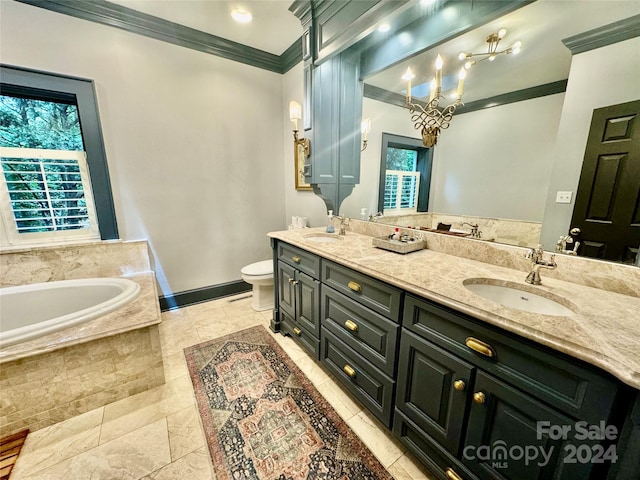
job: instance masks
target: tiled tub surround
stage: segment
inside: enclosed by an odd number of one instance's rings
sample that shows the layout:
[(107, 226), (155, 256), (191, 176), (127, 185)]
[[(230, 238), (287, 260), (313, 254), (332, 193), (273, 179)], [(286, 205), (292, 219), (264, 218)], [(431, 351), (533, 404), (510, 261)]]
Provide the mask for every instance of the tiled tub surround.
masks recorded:
[(0, 436), (25, 428), (35, 430), (164, 383), (162, 356), (158, 335), (158, 325), (161, 321), (154, 274), (151, 270), (146, 241), (128, 242), (115, 241), (6, 251), (0, 255), (2, 269), (1, 286), (8, 286), (70, 279), (108, 277), (125, 277), (137, 282), (141, 288), (139, 297), (124, 307), (100, 318), (23, 343), (9, 346), (0, 350)]
[(478, 224), (482, 239), (486, 241), (492, 241), (516, 246), (535, 247), (540, 241), (542, 223), (538, 222), (471, 216), (427, 212), (414, 214), (383, 217), (378, 218), (376, 222), (383, 224), (408, 227), (423, 227), (435, 229), (439, 223), (450, 224), (452, 229), (470, 231), (469, 225), (463, 225), (464, 222)]
[[(470, 278), (491, 278), (524, 285), (529, 262), (524, 258), (525, 249), (493, 244), (470, 239), (425, 233), (428, 249), (404, 255), (383, 251), (372, 246), (371, 236), (387, 234), (394, 228), (371, 222), (353, 222), (343, 241), (332, 243), (315, 243), (304, 236), (324, 229), (313, 229), (272, 232), (269, 236), (282, 240), (428, 299), (432, 300), (602, 368), (630, 386), (640, 389), (640, 327), (637, 316), (640, 309), (640, 268), (565, 256), (557, 257), (558, 268), (553, 271), (542, 271), (543, 284), (534, 288), (543, 296), (546, 292), (568, 299), (575, 309), (575, 314), (568, 317), (557, 317), (529, 313), (501, 306), (472, 293), (463, 286), (463, 281)], [(591, 279), (597, 279), (598, 289), (575, 282)], [(370, 236), (357, 233), (353, 230), (366, 231)]]

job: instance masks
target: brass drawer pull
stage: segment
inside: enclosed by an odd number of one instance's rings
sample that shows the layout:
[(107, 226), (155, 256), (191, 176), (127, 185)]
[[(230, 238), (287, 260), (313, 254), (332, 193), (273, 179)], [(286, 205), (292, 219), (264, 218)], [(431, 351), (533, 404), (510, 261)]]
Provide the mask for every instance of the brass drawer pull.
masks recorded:
[(362, 289), (360, 285), (357, 283), (353, 281), (349, 281), (347, 285), (349, 289), (350, 289), (355, 292), (361, 292)]
[(345, 329), (346, 328), (352, 332), (357, 332), (359, 327), (358, 326), (356, 323), (349, 319), (344, 322)]
[(464, 381), (462, 380), (456, 380), (453, 384), (454, 389), (457, 391), (464, 391), (466, 387), (466, 385)]
[(467, 337), (465, 341), (466, 346), (471, 349), (483, 355), (490, 357), (495, 357), (495, 352), (491, 346), (475, 338), (471, 337)]
[(301, 260), (302, 259), (298, 256), (293, 256), (292, 259), (293, 262), (299, 264)]
[(300, 336), (302, 332), (298, 327), (294, 327), (293, 329), (294, 333), (298, 336)]
[(473, 399), (475, 403), (481, 405), (485, 403), (486, 401), (486, 397), (484, 393), (482, 392), (475, 392), (473, 395)]
[(464, 480), (451, 468), (447, 468), (445, 472), (445, 474), (448, 480)]
[(347, 376), (348, 375), (351, 378), (355, 378), (356, 374), (356, 372), (354, 368), (347, 364), (343, 368), (343, 370)]

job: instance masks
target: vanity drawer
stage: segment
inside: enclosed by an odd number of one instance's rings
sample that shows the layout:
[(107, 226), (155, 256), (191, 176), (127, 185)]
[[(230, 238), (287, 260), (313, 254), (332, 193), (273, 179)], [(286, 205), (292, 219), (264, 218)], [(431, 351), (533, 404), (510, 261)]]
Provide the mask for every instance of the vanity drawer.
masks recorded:
[(319, 359), (320, 343), (318, 339), (290, 316), (282, 311), (281, 314), (281, 322), (280, 326), (282, 331), (288, 334), (298, 343), (313, 356), (314, 359)]
[(321, 361), (334, 376), (365, 406), (386, 426), (390, 428), (392, 411), (395, 382), (374, 367), (366, 360), (331, 333), (323, 328), (321, 335)]
[[(450, 309), (410, 295), (406, 295), (403, 318), (403, 327), (454, 353), (462, 358), (574, 417), (596, 423), (608, 418), (620, 387), (612, 377), (590, 366), (524, 338), (489, 325)], [(480, 353), (483, 343), (489, 347), (493, 356)]]
[(399, 322), (402, 299), (402, 290), (335, 263), (324, 260), (322, 266), (322, 282), (349, 297), (394, 321)]
[(322, 326), (330, 331), (346, 344), (386, 374), (392, 377), (395, 371), (399, 325), (361, 305), (351, 299), (328, 287), (323, 285), (321, 295), (321, 318)]
[(315, 278), (318, 279), (320, 275), (320, 257), (316, 256), (316, 255), (283, 242), (278, 242), (277, 253), (278, 259)]

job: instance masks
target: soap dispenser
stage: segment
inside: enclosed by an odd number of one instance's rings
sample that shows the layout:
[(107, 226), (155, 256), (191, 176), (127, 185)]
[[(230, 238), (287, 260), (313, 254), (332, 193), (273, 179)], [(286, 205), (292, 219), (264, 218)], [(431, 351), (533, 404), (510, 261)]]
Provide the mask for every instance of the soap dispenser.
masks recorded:
[(334, 227), (332, 222), (333, 216), (333, 212), (334, 211), (330, 210), (328, 212), (328, 223), (326, 228), (326, 232), (329, 233), (333, 233), (335, 232)]

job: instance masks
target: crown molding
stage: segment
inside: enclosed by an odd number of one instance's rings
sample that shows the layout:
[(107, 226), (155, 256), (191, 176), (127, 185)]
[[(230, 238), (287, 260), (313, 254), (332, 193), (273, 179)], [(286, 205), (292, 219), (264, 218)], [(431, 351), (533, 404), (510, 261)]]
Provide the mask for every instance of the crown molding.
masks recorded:
[[(457, 115), (471, 112), (479, 110), (537, 98), (549, 95), (566, 92), (567, 80), (562, 80), (537, 86), (519, 90), (467, 103), (459, 107), (456, 112)], [(364, 97), (384, 102), (393, 105), (405, 107), (406, 103), (405, 96), (382, 88), (364, 83)], [(424, 106), (427, 104), (420, 101), (413, 101)]]
[(562, 40), (563, 44), (571, 51), (572, 55), (578, 54), (640, 36), (640, 15), (636, 15), (631, 17), (567, 38)]
[(74, 0), (15, 0), (22, 3), (97, 23), (122, 29), (126, 31), (187, 48), (278, 73), (283, 73), (302, 60), (301, 39), (296, 40), (282, 55), (277, 55), (178, 24), (116, 4), (103, 0), (82, 1)]

